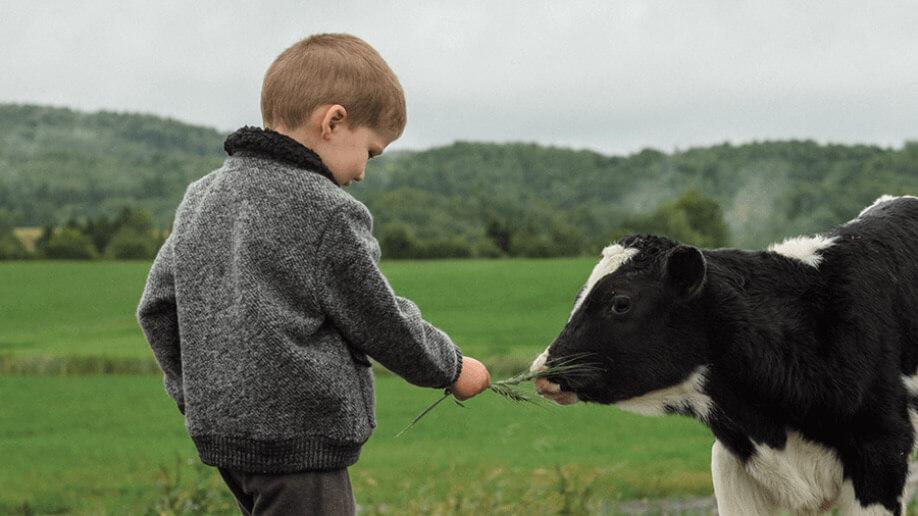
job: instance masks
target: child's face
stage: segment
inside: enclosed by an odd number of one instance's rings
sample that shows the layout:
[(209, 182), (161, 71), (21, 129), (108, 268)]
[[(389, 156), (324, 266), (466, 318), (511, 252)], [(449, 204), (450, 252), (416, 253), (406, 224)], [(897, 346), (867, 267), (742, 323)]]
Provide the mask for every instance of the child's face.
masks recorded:
[(341, 186), (347, 186), (353, 181), (361, 181), (364, 177), (366, 164), (370, 158), (380, 155), (384, 150), (396, 137), (385, 132), (365, 127), (351, 128), (346, 124), (342, 124), (326, 142), (319, 154), (324, 162)]

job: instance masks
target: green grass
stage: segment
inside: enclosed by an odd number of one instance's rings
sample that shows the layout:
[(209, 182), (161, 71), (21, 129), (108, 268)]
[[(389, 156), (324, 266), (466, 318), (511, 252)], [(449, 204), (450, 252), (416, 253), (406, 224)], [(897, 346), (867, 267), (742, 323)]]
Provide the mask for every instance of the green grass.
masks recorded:
[[(461, 492), (470, 494), (499, 491), (508, 500), (524, 498), (534, 485), (550, 486), (557, 482), (557, 467), (577, 484), (589, 481), (598, 500), (653, 496), (707, 494), (710, 490), (708, 467), (711, 436), (703, 426), (689, 419), (675, 417), (641, 418), (608, 407), (586, 406), (544, 408), (513, 404), (489, 393), (468, 401), (465, 409), (449, 404), (443, 405), (398, 439), (394, 435), (438, 392), (411, 387), (393, 376), (378, 379), (378, 427), (351, 474), (359, 504), (369, 507), (407, 508), (422, 501), (432, 504)], [(65, 376), (15, 375), (0, 377), (0, 392), (4, 393), (4, 410), (0, 412), (0, 457), (4, 457), (4, 467), (0, 469), (0, 513), (26, 503), (43, 511), (134, 513), (151, 504), (156, 495), (159, 466), (172, 467), (176, 457), (196, 459), (195, 449), (186, 434), (181, 416), (163, 392), (160, 377), (148, 375), (119, 375)]]
[(149, 351), (133, 315), (150, 265), (145, 262), (27, 262), (0, 262), (0, 301), (4, 309), (0, 312), (0, 354), (7, 353), (15, 356), (39, 354), (129, 357), (149, 356)]
[[(393, 375), (378, 379), (378, 429), (351, 473), (359, 503), (370, 513), (577, 513), (587, 501), (595, 508), (619, 499), (710, 494), (709, 454), (712, 438), (708, 430), (692, 420), (677, 417), (643, 418), (600, 406), (541, 407), (511, 403), (489, 392), (467, 402), (465, 410), (451, 403), (442, 404), (399, 439), (394, 436), (440, 392), (413, 387)], [(191, 489), (196, 453), (176, 409), (163, 390), (160, 375), (5, 375), (0, 376), (0, 458), (0, 512), (136, 513), (165, 499), (160, 468), (174, 468), (179, 457), (183, 489)], [(525, 364), (548, 345), (564, 324), (573, 296), (593, 265), (592, 259), (385, 263), (384, 269), (398, 293), (416, 301), (426, 318), (450, 333), (465, 352), (491, 363)], [(8, 361), (82, 358), (87, 364), (115, 359), (150, 361), (151, 353), (133, 317), (149, 265), (144, 262), (0, 262), (0, 355)], [(203, 468), (214, 495), (232, 508), (231, 499), (211, 468)]]
[[(522, 260), (391, 262), (383, 264), (384, 271), (398, 294), (412, 299), (419, 305), (425, 318), (448, 332), (466, 353), (487, 358), (507, 357), (530, 358), (545, 348), (558, 333), (566, 320), (574, 296), (594, 264), (593, 259), (564, 259), (560, 260)], [(48, 355), (61, 356), (150, 357), (151, 353), (133, 317), (150, 265), (146, 262), (0, 262), (0, 303), (0, 355), (25, 356)]]

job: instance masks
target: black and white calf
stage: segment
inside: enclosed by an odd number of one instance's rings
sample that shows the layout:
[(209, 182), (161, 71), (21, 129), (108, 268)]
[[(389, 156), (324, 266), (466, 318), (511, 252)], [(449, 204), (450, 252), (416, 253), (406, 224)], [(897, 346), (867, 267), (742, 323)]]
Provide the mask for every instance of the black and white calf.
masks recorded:
[(563, 404), (581, 401), (609, 404), (643, 414), (677, 413), (696, 417), (713, 431), (712, 470), (715, 493), (720, 514), (772, 514), (783, 509), (808, 515), (838, 506), (844, 514), (901, 514), (906, 500), (905, 488), (918, 415), (918, 198), (883, 196), (853, 220), (821, 236), (792, 238), (761, 252), (730, 249), (701, 250), (655, 236), (629, 236), (606, 248), (575, 302), (569, 321), (554, 343), (533, 363), (533, 370), (572, 359), (601, 365), (601, 372), (541, 379), (535, 385), (541, 395)]

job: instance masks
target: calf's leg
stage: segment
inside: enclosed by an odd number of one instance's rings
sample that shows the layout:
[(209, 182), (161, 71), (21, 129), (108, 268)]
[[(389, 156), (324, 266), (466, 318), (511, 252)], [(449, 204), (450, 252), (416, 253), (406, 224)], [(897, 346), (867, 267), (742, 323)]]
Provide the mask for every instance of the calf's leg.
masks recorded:
[(773, 499), (754, 478), (750, 476), (739, 459), (723, 446), (719, 441), (715, 440), (712, 450), (712, 475), (719, 516), (768, 516), (778, 513), (778, 508)]
[(912, 448), (912, 435), (901, 432), (886, 435), (882, 434), (871, 436), (871, 439), (858, 441), (855, 446), (847, 450), (848, 456), (846, 463), (846, 478), (842, 486), (839, 501), (839, 507), (843, 515), (904, 515), (907, 501), (908, 455)]

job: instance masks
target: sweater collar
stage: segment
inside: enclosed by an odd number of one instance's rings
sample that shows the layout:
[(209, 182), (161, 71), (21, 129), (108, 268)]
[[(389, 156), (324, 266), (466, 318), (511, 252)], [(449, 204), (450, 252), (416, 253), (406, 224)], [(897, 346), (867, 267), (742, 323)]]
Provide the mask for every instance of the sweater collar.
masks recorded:
[(338, 185), (332, 173), (325, 165), (317, 154), (292, 138), (272, 130), (249, 126), (244, 126), (228, 136), (224, 143), (224, 148), (228, 155), (240, 157), (249, 156), (260, 157), (275, 160), (320, 174)]

